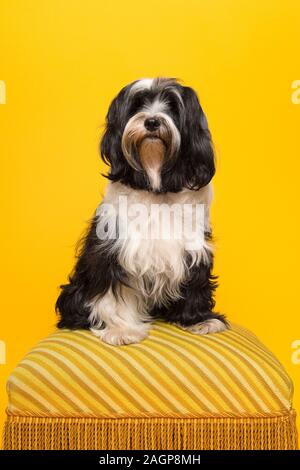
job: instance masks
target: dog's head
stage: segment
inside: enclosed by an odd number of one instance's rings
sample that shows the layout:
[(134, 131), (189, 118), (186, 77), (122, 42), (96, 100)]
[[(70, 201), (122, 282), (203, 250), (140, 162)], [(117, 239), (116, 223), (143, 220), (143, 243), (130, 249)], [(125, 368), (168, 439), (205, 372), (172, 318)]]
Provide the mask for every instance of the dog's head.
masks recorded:
[(138, 80), (123, 88), (111, 103), (106, 119), (106, 128), (101, 141), (101, 157), (111, 166), (108, 178), (112, 181), (119, 181), (137, 189), (145, 189), (156, 192), (176, 192), (186, 188), (196, 190), (208, 184), (215, 172), (214, 155), (211, 138), (206, 119), (195, 92), (190, 87), (182, 86), (176, 79), (168, 78), (155, 78)]

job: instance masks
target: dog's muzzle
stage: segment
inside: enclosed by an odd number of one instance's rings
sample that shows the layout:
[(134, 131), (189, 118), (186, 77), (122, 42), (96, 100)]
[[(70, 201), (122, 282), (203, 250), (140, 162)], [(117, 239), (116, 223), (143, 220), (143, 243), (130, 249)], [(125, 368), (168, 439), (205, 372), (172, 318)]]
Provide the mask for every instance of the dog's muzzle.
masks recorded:
[[(130, 118), (125, 127), (122, 138), (122, 149), (124, 156), (128, 162), (136, 171), (144, 171), (145, 158), (141, 155), (145, 142), (156, 144), (159, 152), (161, 155), (163, 144), (163, 159), (161, 167), (172, 159), (176, 158), (180, 145), (180, 133), (171, 117), (167, 114), (163, 113), (158, 113), (154, 116), (146, 112), (139, 112)], [(155, 154), (155, 147), (153, 147), (151, 152)]]

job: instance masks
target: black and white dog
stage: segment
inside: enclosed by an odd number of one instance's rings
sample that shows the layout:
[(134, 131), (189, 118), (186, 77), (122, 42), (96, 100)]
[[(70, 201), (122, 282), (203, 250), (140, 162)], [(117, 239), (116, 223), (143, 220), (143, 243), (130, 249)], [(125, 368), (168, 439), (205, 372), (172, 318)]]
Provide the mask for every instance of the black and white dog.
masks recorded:
[[(68, 284), (63, 286), (55, 307), (60, 314), (58, 328), (89, 329), (105, 342), (115, 345), (120, 345), (138, 342), (146, 337), (153, 319), (158, 318), (175, 324), (196, 334), (204, 334), (222, 331), (228, 327), (224, 316), (213, 311), (215, 303), (213, 297), (216, 286), (216, 280), (212, 273), (213, 260), (209, 211), (212, 195), (211, 180), (215, 172), (214, 155), (211, 138), (206, 119), (195, 93), (190, 87), (182, 86), (176, 79), (160, 78), (137, 80), (122, 89), (111, 103), (106, 120), (106, 127), (101, 143), (101, 156), (110, 166), (108, 177), (110, 181), (104, 199), (98, 209), (87, 234), (83, 241), (75, 267)], [(183, 222), (194, 222), (198, 206), (203, 208), (200, 227), (203, 233), (202, 243), (200, 231), (180, 232), (180, 236), (172, 236)]]

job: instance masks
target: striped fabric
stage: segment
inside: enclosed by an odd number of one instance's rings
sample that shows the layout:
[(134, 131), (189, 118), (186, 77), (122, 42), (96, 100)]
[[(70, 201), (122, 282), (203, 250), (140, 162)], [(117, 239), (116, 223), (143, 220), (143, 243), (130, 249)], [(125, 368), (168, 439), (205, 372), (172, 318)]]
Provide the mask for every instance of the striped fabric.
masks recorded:
[(188, 418), (203, 417), (253, 417), (281, 415), (291, 410), (293, 389), (290, 378), (273, 354), (250, 332), (238, 326), (216, 335), (197, 336), (158, 321), (151, 330), (149, 338), (138, 344), (119, 347), (111, 346), (103, 343), (89, 332), (61, 330), (56, 331), (30, 351), (13, 372), (9, 379), (7, 387), (9, 397), (8, 412), (10, 416), (85, 418), (107, 418), (184, 417)]

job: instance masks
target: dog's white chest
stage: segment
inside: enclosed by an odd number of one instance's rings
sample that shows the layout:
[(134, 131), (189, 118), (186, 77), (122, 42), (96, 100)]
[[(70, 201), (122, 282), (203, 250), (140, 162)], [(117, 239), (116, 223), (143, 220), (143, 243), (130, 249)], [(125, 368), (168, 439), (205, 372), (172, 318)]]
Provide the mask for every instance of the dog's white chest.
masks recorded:
[[(211, 187), (206, 187), (199, 191), (190, 191), (186, 190), (179, 193), (155, 194), (145, 191), (133, 190), (119, 183), (110, 184), (103, 204), (110, 206), (110, 217), (117, 217), (118, 230), (113, 247), (121, 266), (130, 276), (147, 297), (152, 298), (154, 302), (164, 302), (164, 298), (173, 298), (179, 295), (179, 287), (185, 277), (188, 265), (199, 262), (208, 247), (204, 239), (204, 231), (209, 230), (209, 205), (211, 197)], [(187, 253), (189, 253), (189, 257), (187, 261)]]

